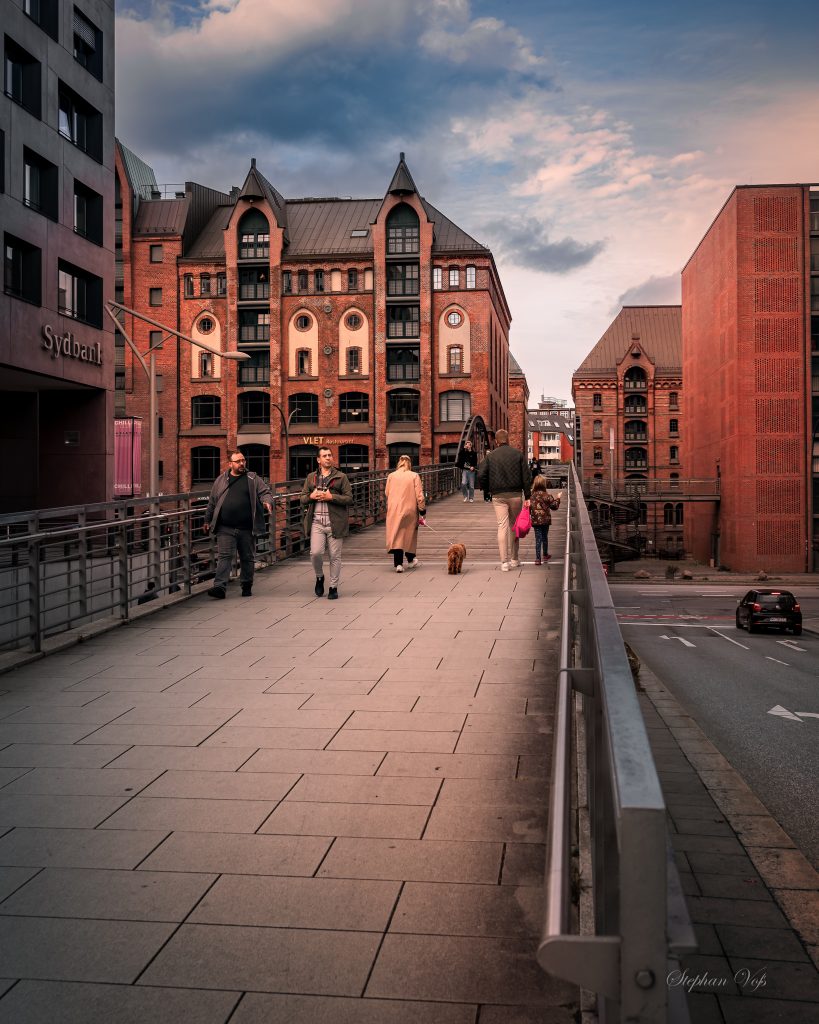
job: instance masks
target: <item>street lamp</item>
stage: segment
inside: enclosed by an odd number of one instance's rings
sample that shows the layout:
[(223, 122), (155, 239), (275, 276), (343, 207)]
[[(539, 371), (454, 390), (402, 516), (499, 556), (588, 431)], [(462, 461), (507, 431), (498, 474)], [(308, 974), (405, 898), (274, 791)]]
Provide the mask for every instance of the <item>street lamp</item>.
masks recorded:
[[(221, 358), (235, 361), (243, 361), (251, 358), (248, 354), (236, 351), (219, 352), (207, 345), (185, 334), (175, 330), (117, 302), (109, 300), (105, 304), (105, 311), (114, 323), (115, 329), (121, 333), (148, 378), (149, 384), (149, 489), (151, 498), (158, 494), (157, 435), (156, 362), (156, 350), (162, 347), (167, 336), (175, 336), (193, 345)], [(162, 339), (150, 347), (145, 354), (139, 352), (134, 342), (119, 319), (117, 313), (128, 314), (160, 330), (163, 334)], [(145, 360), (144, 355), (149, 357), (149, 363)]]
[(289, 479), (289, 427), (293, 417), (298, 411), (298, 406), (293, 408), (286, 418), (281, 406), (278, 403), (270, 402), (271, 408), (275, 408), (278, 412), (282, 421), (285, 437), (285, 456), (284, 460), (285, 480)]

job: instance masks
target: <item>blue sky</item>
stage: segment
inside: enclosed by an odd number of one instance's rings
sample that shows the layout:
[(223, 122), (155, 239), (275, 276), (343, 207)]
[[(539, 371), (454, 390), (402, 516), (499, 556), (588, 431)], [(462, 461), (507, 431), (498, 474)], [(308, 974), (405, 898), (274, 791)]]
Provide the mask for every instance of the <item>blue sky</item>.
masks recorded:
[(421, 193), (468, 232), (493, 248), (513, 315), (510, 346), (528, 377), (533, 403), (542, 393), (570, 399), (570, 376), (625, 302), (679, 302), (679, 271), (735, 184), (819, 181), (819, 21), (807, 0), (657, 3), (545, 0), (218, 0), (184, 3), (119, 0), (117, 30), (117, 135), (168, 183), (192, 179), (221, 190), (242, 182), (252, 156), (284, 196), (382, 196), (402, 150)]

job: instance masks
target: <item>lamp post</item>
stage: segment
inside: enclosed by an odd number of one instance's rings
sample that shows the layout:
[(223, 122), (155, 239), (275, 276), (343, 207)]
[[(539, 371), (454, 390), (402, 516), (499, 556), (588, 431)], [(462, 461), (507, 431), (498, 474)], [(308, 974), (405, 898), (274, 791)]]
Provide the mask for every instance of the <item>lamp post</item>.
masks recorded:
[[(151, 497), (155, 497), (158, 492), (157, 441), (156, 357), (156, 351), (163, 346), (166, 337), (174, 336), (223, 359), (238, 361), (243, 361), (251, 358), (248, 354), (236, 351), (219, 352), (207, 345), (185, 334), (175, 330), (119, 303), (110, 300), (105, 303), (105, 311), (114, 323), (115, 329), (120, 332), (148, 378), (149, 384), (149, 492)], [(117, 313), (128, 314), (160, 330), (163, 335), (162, 339), (150, 347), (144, 355), (140, 353), (131, 337), (119, 319)], [(146, 364), (145, 355), (150, 357)]]
[(278, 412), (281, 418), (285, 436), (285, 454), (284, 458), (285, 480), (289, 479), (289, 427), (293, 417), (297, 412), (299, 408), (295, 407), (286, 418), (281, 406), (277, 403), (271, 402), (271, 408), (275, 408)]

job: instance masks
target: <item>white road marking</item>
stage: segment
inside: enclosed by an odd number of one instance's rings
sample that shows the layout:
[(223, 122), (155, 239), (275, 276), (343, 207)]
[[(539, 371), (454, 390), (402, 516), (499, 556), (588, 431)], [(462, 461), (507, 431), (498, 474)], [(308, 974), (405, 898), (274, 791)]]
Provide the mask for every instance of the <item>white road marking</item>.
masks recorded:
[(750, 648), (743, 644), (731, 638), (720, 632), (714, 627), (707, 627), (715, 634), (737, 646), (749, 651)]
[(805, 652), (806, 649), (799, 647), (794, 641), (790, 640), (778, 640), (777, 643), (781, 645), (785, 646), (792, 650), (801, 652)]
[(819, 713), (799, 712), (794, 713), (801, 718), (811, 717), (819, 719)]
[(801, 723), (801, 719), (796, 715), (781, 706), (777, 705), (768, 711), (768, 714), (784, 718)]
[(787, 667), (789, 667), (789, 663), (784, 662), (778, 659), (768, 656), (766, 656), (766, 660), (770, 660), (774, 662), (778, 663)]
[(683, 638), (678, 636), (673, 636), (663, 635), (659, 638), (670, 640), (678, 640), (684, 645), (688, 647), (695, 647), (696, 645)]

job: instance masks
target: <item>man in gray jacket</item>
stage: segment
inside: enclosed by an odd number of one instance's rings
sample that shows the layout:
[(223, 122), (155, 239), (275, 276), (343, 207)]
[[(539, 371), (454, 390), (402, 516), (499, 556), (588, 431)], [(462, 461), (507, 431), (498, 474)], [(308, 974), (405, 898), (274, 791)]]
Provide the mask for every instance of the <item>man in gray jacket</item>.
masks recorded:
[(230, 456), (228, 469), (216, 479), (213, 485), (205, 515), (204, 530), (214, 530), (217, 540), (218, 559), (213, 587), (207, 591), (208, 596), (217, 599), (225, 599), (231, 567), (237, 550), (239, 554), (241, 593), (243, 597), (251, 597), (255, 565), (254, 534), (264, 534), (266, 530), (262, 506), (271, 514), (273, 510), (273, 494), (268, 484), (254, 473), (247, 471), (245, 456), (237, 450)]
[(478, 469), (478, 487), (492, 494), (492, 504), (496, 514), (498, 533), (498, 543), (502, 572), (519, 567), (519, 539), (514, 535), (513, 525), (523, 506), (525, 500), (527, 505), (531, 491), (532, 478), (530, 469), (522, 452), (508, 445), (508, 431), (501, 429), (495, 433), (496, 448), (488, 454)]
[(333, 600), (338, 599), (338, 586), (341, 570), (341, 557), (343, 541), (349, 534), (349, 507), (352, 503), (352, 490), (348, 476), (333, 467), (334, 458), (332, 450), (327, 447), (320, 447), (318, 455), (318, 469), (308, 475), (304, 483), (300, 498), (305, 536), (309, 537), (311, 559), (316, 577), (314, 592), (318, 598), (324, 595), (323, 559), (325, 548), (329, 548), (330, 572), (328, 599)]

